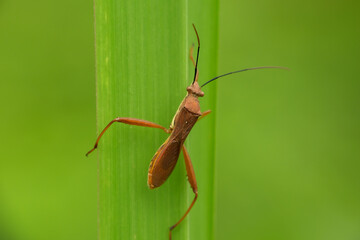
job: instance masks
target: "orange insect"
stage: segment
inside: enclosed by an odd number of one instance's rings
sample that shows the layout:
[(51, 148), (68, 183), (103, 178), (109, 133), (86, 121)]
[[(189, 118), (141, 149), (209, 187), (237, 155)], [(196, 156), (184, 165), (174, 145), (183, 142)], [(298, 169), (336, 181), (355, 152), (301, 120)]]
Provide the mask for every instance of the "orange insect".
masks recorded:
[(191, 204), (183, 216), (174, 225), (170, 227), (169, 234), (169, 239), (171, 240), (171, 232), (176, 226), (180, 224), (190, 211), (194, 204), (198, 196), (198, 189), (194, 170), (188, 153), (184, 145), (185, 140), (193, 127), (198, 120), (212, 112), (210, 110), (201, 113), (198, 97), (204, 97), (204, 92), (202, 92), (201, 87), (202, 87), (218, 78), (231, 74), (249, 70), (268, 68), (283, 68), (281, 67), (264, 67), (248, 68), (218, 76), (205, 83), (200, 87), (198, 83), (198, 71), (197, 67), (200, 47), (200, 42), (198, 34), (194, 24), (193, 25), (198, 41), (197, 58), (195, 63), (192, 53), (194, 48), (192, 47), (190, 51), (190, 58), (195, 67), (194, 79), (191, 85), (187, 89), (187, 94), (185, 98), (181, 103), (170, 125), (169, 129), (155, 123), (144, 120), (132, 118), (116, 118), (109, 123), (100, 134), (93, 148), (85, 155), (87, 156), (97, 148), (99, 140), (107, 129), (115, 122), (119, 122), (127, 124), (161, 129), (170, 135), (167, 140), (163, 143), (155, 154), (151, 161), (148, 172), (148, 185), (150, 189), (153, 189), (161, 186), (168, 178), (172, 172), (176, 164), (181, 150), (183, 152), (188, 180), (192, 188), (195, 195)]

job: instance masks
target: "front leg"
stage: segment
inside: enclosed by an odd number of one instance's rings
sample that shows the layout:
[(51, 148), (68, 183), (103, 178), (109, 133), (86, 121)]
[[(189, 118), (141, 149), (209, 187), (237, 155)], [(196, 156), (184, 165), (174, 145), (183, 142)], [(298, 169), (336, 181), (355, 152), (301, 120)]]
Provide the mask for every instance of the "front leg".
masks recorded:
[(203, 118), (212, 112), (211, 110), (206, 110), (208, 111), (204, 111), (198, 119), (197, 121), (201, 120)]
[(141, 126), (145, 127), (158, 128), (163, 130), (167, 133), (169, 133), (172, 131), (158, 124), (148, 121), (139, 119), (131, 118), (116, 118), (110, 122), (103, 130), (100, 134), (94, 146), (86, 155), (87, 156), (93, 151), (97, 148), (99, 140), (108, 128), (115, 122), (119, 122), (131, 125)]

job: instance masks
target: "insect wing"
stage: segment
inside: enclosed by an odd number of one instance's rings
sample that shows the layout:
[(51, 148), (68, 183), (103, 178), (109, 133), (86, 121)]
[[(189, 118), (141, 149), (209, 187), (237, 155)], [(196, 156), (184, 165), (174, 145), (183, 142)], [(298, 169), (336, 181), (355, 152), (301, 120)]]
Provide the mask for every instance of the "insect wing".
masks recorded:
[(150, 164), (148, 175), (148, 184), (151, 189), (161, 186), (167, 179), (172, 172), (177, 162), (181, 150), (181, 146), (180, 142), (176, 141), (171, 141), (170, 142), (168, 138), (165, 143), (161, 146), (154, 156)]

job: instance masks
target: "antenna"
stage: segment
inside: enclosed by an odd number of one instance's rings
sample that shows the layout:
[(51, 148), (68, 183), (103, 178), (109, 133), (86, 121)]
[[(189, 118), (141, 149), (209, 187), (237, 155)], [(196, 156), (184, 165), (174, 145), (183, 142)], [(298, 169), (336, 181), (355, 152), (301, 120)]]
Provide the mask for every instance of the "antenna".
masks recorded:
[(248, 68), (240, 70), (227, 73), (216, 77), (208, 81), (201, 86), (202, 87), (215, 80), (221, 77), (222, 77), (232, 74), (241, 72), (251, 70), (262, 69), (271, 68), (275, 68), (289, 70), (288, 68), (279, 66), (262, 66), (264, 67), (260, 67)]
[(193, 83), (193, 85), (196, 79), (197, 71), (198, 60), (199, 58), (200, 42), (199, 37), (195, 26), (196, 25), (192, 24), (196, 34), (198, 42), (197, 58), (196, 59), (195, 70)]

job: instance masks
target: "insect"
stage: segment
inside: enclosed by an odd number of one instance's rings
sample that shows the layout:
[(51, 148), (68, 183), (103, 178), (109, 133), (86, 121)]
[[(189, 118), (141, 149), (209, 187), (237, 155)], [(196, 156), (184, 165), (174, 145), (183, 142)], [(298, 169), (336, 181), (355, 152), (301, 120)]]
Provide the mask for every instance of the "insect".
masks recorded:
[(161, 129), (170, 135), (164, 143), (160, 147), (153, 157), (150, 164), (148, 172), (148, 180), (147, 182), (150, 189), (153, 189), (161, 186), (168, 178), (172, 172), (176, 164), (181, 150), (183, 152), (188, 180), (195, 195), (192, 202), (183, 216), (173, 225), (169, 228), (169, 239), (171, 240), (172, 236), (171, 234), (173, 229), (181, 223), (191, 210), (198, 197), (198, 191), (197, 184), (193, 167), (189, 154), (184, 145), (185, 141), (193, 126), (201, 119), (212, 112), (209, 110), (201, 112), (198, 98), (204, 96), (204, 92), (200, 89), (209, 83), (219, 78), (231, 74), (251, 70), (267, 68), (284, 68), (282, 67), (272, 67), (268, 66), (243, 69), (218, 76), (208, 81), (200, 86), (198, 82), (199, 73), (197, 68), (200, 48), (200, 39), (194, 24), (193, 25), (198, 43), (196, 63), (192, 55), (193, 47), (190, 50), (190, 58), (195, 68), (194, 78), (191, 84), (187, 89), (187, 94), (181, 103), (168, 129), (158, 124), (144, 120), (132, 118), (126, 118), (118, 117), (111, 121), (103, 130), (98, 137), (94, 146), (86, 155), (87, 156), (97, 148), (99, 140), (112, 124), (116, 122), (145, 127), (156, 128)]

